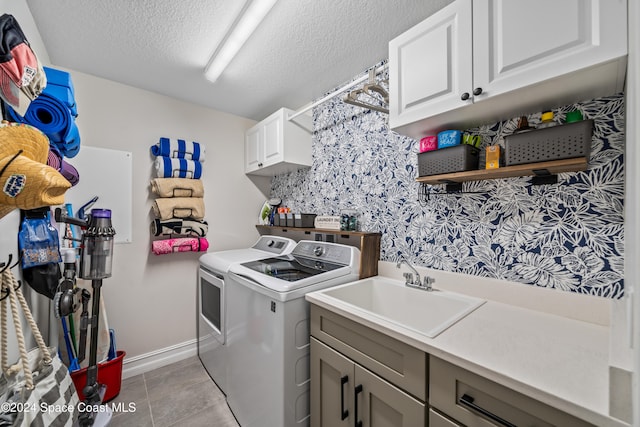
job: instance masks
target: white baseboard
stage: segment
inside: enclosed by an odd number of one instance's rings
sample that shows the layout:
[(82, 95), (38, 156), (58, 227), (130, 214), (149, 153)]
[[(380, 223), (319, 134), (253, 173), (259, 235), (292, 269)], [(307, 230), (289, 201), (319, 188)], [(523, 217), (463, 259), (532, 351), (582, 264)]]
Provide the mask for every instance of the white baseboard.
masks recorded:
[(160, 349), (147, 353), (132, 357), (124, 357), (122, 377), (124, 379), (150, 371), (193, 356), (197, 356), (197, 340), (193, 339), (182, 343)]

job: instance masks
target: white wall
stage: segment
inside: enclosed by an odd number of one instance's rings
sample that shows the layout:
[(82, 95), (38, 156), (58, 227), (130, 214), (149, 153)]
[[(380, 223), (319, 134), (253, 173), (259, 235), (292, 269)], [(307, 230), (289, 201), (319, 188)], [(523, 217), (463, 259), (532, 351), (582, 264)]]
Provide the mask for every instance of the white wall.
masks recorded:
[(150, 252), (151, 197), (148, 188), (151, 178), (153, 157), (149, 148), (162, 136), (198, 141), (206, 147), (206, 159), (202, 178), (205, 189), (206, 219), (209, 224), (210, 251), (250, 246), (259, 236), (254, 226), (265, 197), (243, 173), (244, 157), (244, 132), (254, 121), (186, 103), (128, 86), (71, 71), (79, 114), (77, 121), (83, 145), (128, 151), (133, 153), (133, 198), (132, 243), (115, 245), (114, 254), (113, 276), (103, 281), (103, 294), (106, 301), (109, 325), (116, 330), (118, 347), (131, 357), (196, 339), (196, 280), (198, 253), (185, 253), (157, 256)]
[[(209, 223), (209, 251), (250, 246), (259, 236), (254, 226), (265, 197), (243, 173), (244, 132), (254, 121), (186, 103), (177, 100), (67, 69), (71, 72), (79, 114), (77, 121), (83, 145), (133, 152), (133, 243), (115, 245), (113, 276), (102, 283), (110, 328), (116, 329), (118, 348), (126, 351), (128, 358), (196, 340), (196, 278), (198, 253), (155, 256), (150, 251), (151, 198), (148, 189), (152, 168), (150, 148), (161, 136), (174, 137), (197, 141), (206, 146), (207, 152), (203, 175), (205, 190), (206, 219)], [(58, 68), (51, 63), (25, 0), (0, 0), (1, 11), (15, 16), (42, 64)], [(0, 221), (0, 233), (4, 236), (16, 236), (19, 223), (17, 210)], [(18, 248), (2, 239), (0, 257)]]
[[(625, 176), (626, 181), (625, 196), (625, 298), (614, 302), (612, 307), (611, 328), (610, 365), (632, 373), (632, 385), (631, 396), (620, 396), (625, 400), (629, 400), (632, 405), (632, 426), (640, 427), (640, 294), (639, 281), (640, 267), (638, 263), (640, 252), (640, 224), (637, 219), (640, 214), (640, 197), (638, 190), (640, 183), (640, 173), (637, 168), (640, 163), (640, 129), (637, 120), (640, 109), (639, 99), (640, 93), (640, 56), (639, 52), (640, 44), (640, 6), (638, 1), (630, 0), (628, 4), (628, 61), (626, 91), (626, 124)], [(612, 389), (612, 398), (616, 399), (616, 390)], [(627, 393), (626, 389), (617, 391), (623, 395)]]
[(640, 293), (639, 278), (640, 268), (637, 263), (640, 253), (640, 228), (638, 220), (640, 213), (640, 197), (638, 190), (640, 183), (640, 173), (637, 168), (640, 163), (640, 128), (637, 121), (640, 110), (639, 98), (640, 94), (640, 28), (640, 5), (638, 1), (632, 0), (629, 4), (629, 63), (627, 76), (627, 148), (626, 153), (627, 173), (626, 214), (627, 222), (625, 226), (625, 250), (626, 254), (625, 275), (626, 285), (633, 291), (632, 308), (633, 317), (632, 330), (634, 356), (632, 364), (632, 381), (633, 427), (640, 427)]

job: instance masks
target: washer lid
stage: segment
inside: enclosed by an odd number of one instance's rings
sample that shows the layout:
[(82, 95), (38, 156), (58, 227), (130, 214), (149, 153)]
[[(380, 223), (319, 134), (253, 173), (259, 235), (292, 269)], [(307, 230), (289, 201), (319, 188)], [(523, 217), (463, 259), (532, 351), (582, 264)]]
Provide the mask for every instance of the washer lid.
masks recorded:
[[(288, 273), (279, 277), (251, 269), (241, 264), (234, 264), (229, 271), (255, 286), (275, 293), (284, 295), (295, 291), (319, 288), (323, 287), (327, 284), (332, 283), (332, 285), (344, 283), (358, 279), (358, 272), (347, 266), (340, 266), (332, 270), (319, 272), (315, 274), (304, 275), (309, 272)], [(285, 277), (291, 279), (286, 281)]]
[(290, 253), (295, 247), (296, 243), (290, 239), (282, 237), (265, 235), (260, 237), (258, 241), (250, 248), (237, 249), (205, 253), (200, 258), (200, 264), (213, 270), (224, 273), (228, 272), (231, 265), (238, 263), (256, 260), (276, 255), (281, 255)]
[(243, 267), (271, 277), (289, 282), (293, 282), (322, 274), (345, 266), (344, 265), (289, 255), (269, 258), (242, 263)]
[(202, 255), (199, 260), (201, 265), (213, 270), (226, 273), (232, 264), (253, 260), (269, 256), (266, 252), (250, 248), (240, 249), (206, 253)]

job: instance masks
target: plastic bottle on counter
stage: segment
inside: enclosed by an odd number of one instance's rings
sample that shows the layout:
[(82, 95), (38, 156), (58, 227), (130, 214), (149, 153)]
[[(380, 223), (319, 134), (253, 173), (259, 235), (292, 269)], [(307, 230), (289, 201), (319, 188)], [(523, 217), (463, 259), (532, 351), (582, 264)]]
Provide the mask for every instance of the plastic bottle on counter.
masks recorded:
[(541, 118), (541, 122), (537, 127), (537, 129), (547, 128), (550, 127), (555, 126), (558, 124), (554, 122), (554, 113), (551, 111), (546, 111), (542, 113)]

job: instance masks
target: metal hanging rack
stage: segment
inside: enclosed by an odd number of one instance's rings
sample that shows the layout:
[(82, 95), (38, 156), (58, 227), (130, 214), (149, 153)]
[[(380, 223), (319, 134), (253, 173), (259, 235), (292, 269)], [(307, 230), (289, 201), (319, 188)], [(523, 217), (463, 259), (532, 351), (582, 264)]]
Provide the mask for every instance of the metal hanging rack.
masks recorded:
[[(388, 108), (383, 107), (388, 106), (389, 98), (389, 93), (383, 86), (377, 83), (375, 70), (370, 70), (368, 81), (362, 88), (351, 90), (348, 94), (343, 97), (343, 101), (346, 103), (364, 108), (370, 109), (388, 114)], [(379, 104), (383, 104), (384, 106), (380, 106)]]
[[(372, 71), (375, 73), (374, 76), (379, 75), (386, 67), (386, 63), (376, 68), (369, 71), (369, 73), (339, 88), (322, 98), (316, 101), (309, 105), (298, 110), (287, 117), (286, 119), (290, 121), (303, 114), (315, 107), (341, 94), (359, 84), (364, 82), (368, 80)], [(365, 108), (371, 108), (369, 105)]]

